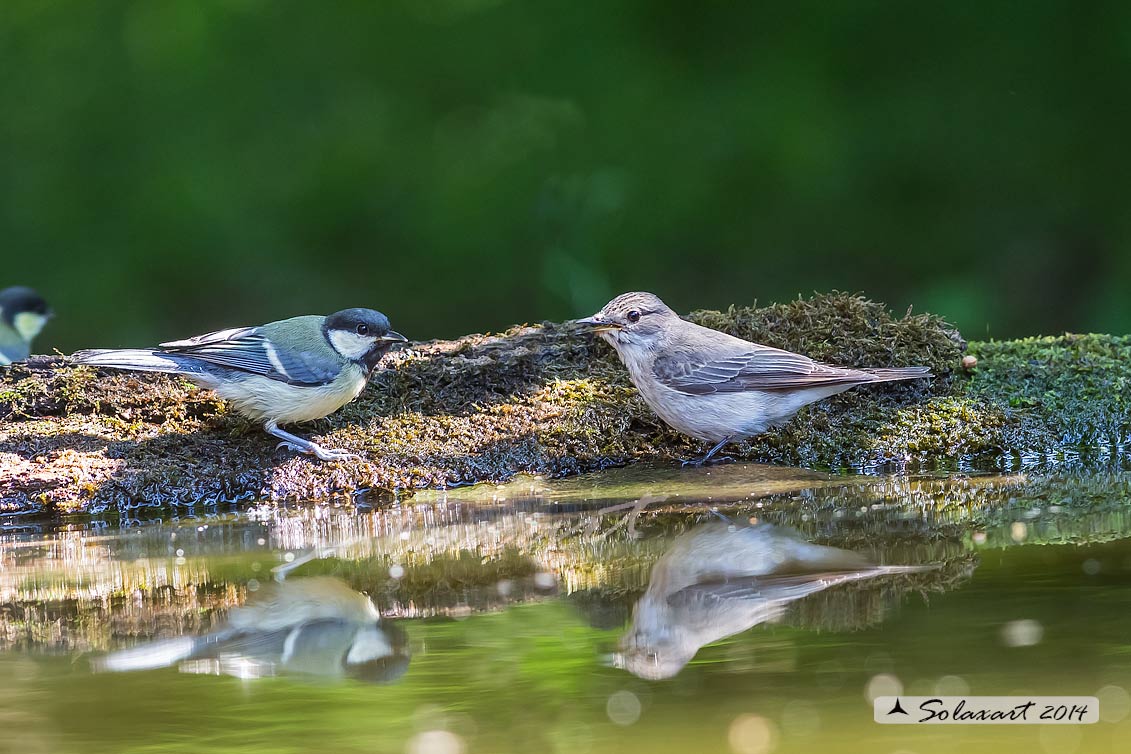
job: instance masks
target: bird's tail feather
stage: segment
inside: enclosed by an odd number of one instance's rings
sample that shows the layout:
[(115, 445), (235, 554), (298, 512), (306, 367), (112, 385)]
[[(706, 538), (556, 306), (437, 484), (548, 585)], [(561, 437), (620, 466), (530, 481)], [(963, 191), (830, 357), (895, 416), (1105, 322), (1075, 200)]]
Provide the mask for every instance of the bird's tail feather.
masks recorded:
[(72, 363), (105, 368), (138, 371), (190, 374), (201, 370), (194, 369), (192, 364), (181, 357), (149, 349), (94, 349), (76, 352), (69, 359)]
[(895, 381), (916, 379), (933, 377), (929, 367), (919, 366), (912, 367), (890, 368), (873, 368), (860, 370), (875, 377), (877, 382)]
[(188, 635), (175, 638), (154, 642), (114, 652), (91, 661), (92, 669), (96, 672), (122, 672), (167, 667), (190, 657), (196, 649), (198, 640)]

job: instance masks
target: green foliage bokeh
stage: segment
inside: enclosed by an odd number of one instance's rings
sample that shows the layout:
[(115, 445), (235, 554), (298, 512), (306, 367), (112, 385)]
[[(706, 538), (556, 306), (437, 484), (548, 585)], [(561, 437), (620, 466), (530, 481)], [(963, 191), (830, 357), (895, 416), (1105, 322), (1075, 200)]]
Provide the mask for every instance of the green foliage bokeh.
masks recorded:
[(98, 0), (5, 0), (0, 6), (0, 283), (39, 287), (59, 313), (36, 350), (144, 344), (214, 328), (359, 305), (383, 309), (398, 329), (418, 339), (589, 314), (613, 294), (630, 289), (653, 289), (681, 311), (786, 299), (815, 290), (850, 289), (902, 308), (937, 311), (977, 338), (1075, 330), (1128, 331), (1131, 221), (1125, 184), (1131, 161), (1131, 5), (1116, 2), (790, 3), (530, 0)]

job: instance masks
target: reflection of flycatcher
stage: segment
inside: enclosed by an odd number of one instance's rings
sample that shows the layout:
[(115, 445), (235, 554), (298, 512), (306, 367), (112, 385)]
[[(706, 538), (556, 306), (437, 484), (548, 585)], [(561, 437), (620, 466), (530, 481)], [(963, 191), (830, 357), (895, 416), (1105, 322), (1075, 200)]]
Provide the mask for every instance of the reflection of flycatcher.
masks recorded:
[(279, 429), (278, 424), (316, 420), (329, 415), (360, 395), (375, 367), (393, 343), (404, 342), (407, 338), (392, 330), (386, 316), (371, 309), (347, 309), (328, 316), (300, 316), (255, 327), (230, 329), (163, 344), (157, 349), (109, 349), (80, 351), (70, 358), (75, 363), (105, 368), (178, 374), (230, 401), (239, 413), (263, 424), (265, 431), (283, 440), (279, 445), (326, 460), (356, 457), (347, 451), (326, 448)]
[[(111, 653), (92, 662), (97, 671), (126, 671), (152, 669), (189, 661), (203, 661), (206, 670), (250, 677), (286, 672), (328, 677), (348, 677), (371, 682), (389, 682), (398, 679), (407, 669), (410, 655), (404, 631), (381, 620), (372, 600), (333, 577), (313, 577), (277, 583), (264, 583), (245, 606), (231, 609), (227, 623), (205, 636), (168, 639)], [(186, 670), (201, 666), (187, 662)]]
[(754, 343), (683, 320), (652, 293), (626, 293), (610, 301), (598, 314), (576, 321), (591, 328), (614, 347), (647, 404), (668, 424), (683, 433), (715, 445), (698, 464), (704, 463), (728, 442), (755, 435), (785, 424), (803, 406), (863, 384), (931, 377), (927, 367), (848, 369), (821, 364), (801, 355)]
[(0, 365), (5, 365), (25, 359), (29, 356), (32, 341), (40, 332), (52, 314), (46, 302), (38, 293), (27, 287), (18, 286), (0, 290)]
[(635, 606), (631, 626), (621, 640), (615, 664), (640, 677), (653, 680), (673, 677), (688, 663), (702, 646), (779, 617), (791, 602), (837, 584), (885, 575), (929, 570), (936, 566), (875, 566), (859, 553), (808, 543), (792, 530), (763, 523), (755, 526), (709, 522), (679, 536), (652, 569), (648, 590)]

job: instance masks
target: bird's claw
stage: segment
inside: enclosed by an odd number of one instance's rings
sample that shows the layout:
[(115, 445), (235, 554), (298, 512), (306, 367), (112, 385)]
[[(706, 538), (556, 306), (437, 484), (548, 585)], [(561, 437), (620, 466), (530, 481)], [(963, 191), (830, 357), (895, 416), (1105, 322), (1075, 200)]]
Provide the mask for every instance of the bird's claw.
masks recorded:
[(698, 468), (733, 463), (737, 460), (729, 456), (717, 456), (712, 458), (684, 460), (681, 464), (683, 468)]
[(314, 443), (310, 443), (308, 447), (288, 441), (282, 441), (276, 445), (276, 450), (284, 448), (300, 453), (308, 455), (312, 455), (323, 461), (346, 460), (361, 460), (362, 456), (343, 449), (330, 449), (324, 448)]

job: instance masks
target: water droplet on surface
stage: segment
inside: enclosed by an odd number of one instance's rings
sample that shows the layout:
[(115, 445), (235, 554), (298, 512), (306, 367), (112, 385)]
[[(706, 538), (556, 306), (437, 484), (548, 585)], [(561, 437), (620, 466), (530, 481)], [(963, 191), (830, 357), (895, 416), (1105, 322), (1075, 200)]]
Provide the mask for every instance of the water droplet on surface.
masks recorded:
[(1095, 695), (1099, 701), (1099, 709), (1100, 719), (1110, 723), (1119, 722), (1125, 719), (1131, 711), (1131, 695), (1122, 687), (1114, 685), (1107, 685), (1098, 690)]
[(803, 736), (812, 735), (818, 732), (820, 728), (820, 714), (815, 704), (805, 700), (795, 700), (786, 704), (781, 713), (781, 727), (786, 736)]
[(1032, 646), (1040, 643), (1043, 637), (1043, 626), (1035, 620), (1026, 619), (1007, 622), (1001, 629), (1001, 636), (1003, 643), (1010, 647), (1019, 647)]
[(462, 739), (455, 734), (445, 730), (428, 730), (420, 733), (410, 739), (406, 747), (406, 753), (411, 754), (462, 754), (464, 747)]
[(772, 722), (756, 714), (743, 714), (736, 718), (731, 724), (728, 731), (728, 741), (732, 750), (736, 754), (767, 754), (773, 751), (777, 742), (777, 732)]
[(898, 696), (902, 694), (903, 690), (903, 685), (899, 678), (892, 674), (884, 673), (873, 676), (869, 681), (865, 690), (865, 696), (870, 704), (875, 698), (883, 696)]
[(638, 697), (632, 692), (625, 690), (621, 690), (612, 694), (607, 701), (606, 710), (607, 715), (613, 723), (622, 726), (628, 726), (637, 722), (641, 714), (642, 706)]
[(968, 684), (962, 677), (955, 675), (946, 675), (938, 679), (934, 686), (934, 694), (940, 696), (964, 696), (970, 694), (970, 689)]

